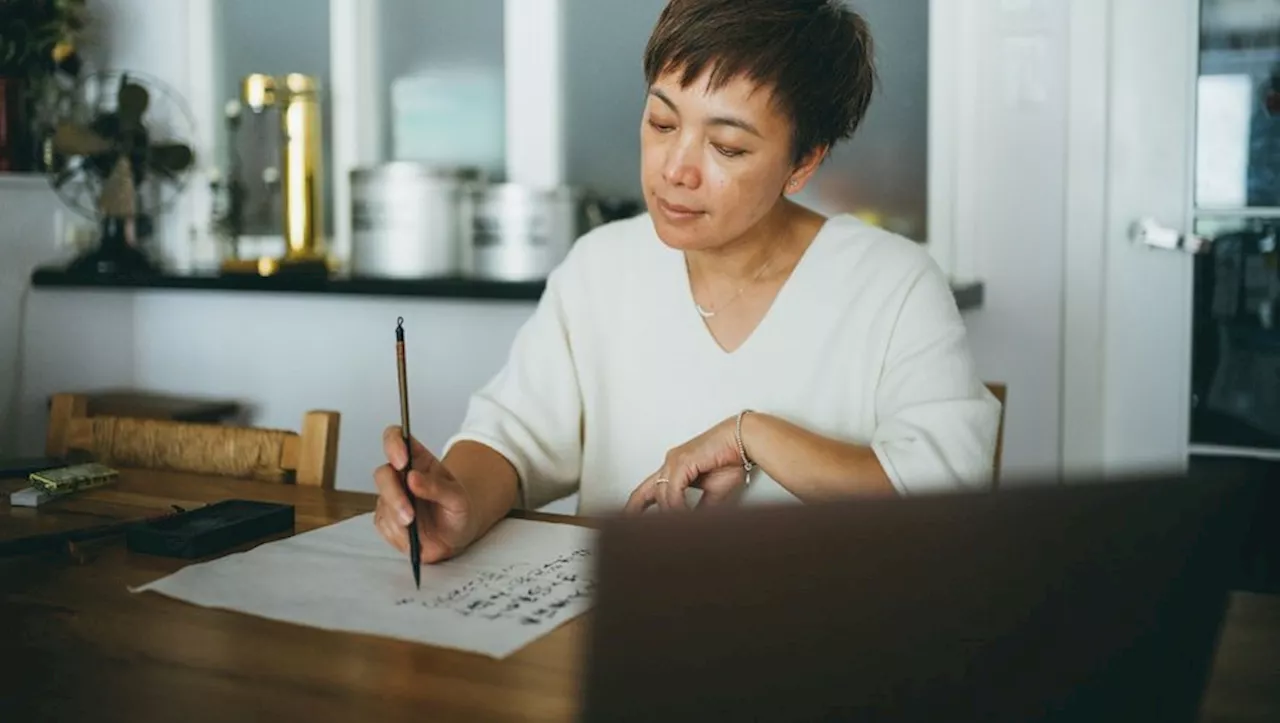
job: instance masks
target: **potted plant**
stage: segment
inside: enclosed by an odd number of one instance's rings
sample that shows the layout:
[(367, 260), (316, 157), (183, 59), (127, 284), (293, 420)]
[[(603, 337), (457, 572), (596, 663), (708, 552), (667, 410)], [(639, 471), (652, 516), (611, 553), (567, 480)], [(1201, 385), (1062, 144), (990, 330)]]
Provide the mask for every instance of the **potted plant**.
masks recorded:
[(37, 147), (33, 120), (35, 104), (47, 82), (59, 73), (77, 74), (80, 59), (76, 51), (79, 34), (85, 25), (86, 0), (0, 0), (0, 172), (30, 171), (37, 167)]

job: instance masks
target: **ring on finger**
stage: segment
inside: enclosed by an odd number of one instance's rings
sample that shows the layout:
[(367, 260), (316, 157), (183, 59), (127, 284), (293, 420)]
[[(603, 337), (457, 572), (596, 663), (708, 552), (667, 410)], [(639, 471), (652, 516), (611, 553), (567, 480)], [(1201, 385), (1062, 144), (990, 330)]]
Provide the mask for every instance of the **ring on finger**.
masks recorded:
[(655, 481), (655, 485), (659, 485), (670, 482), (670, 479), (666, 477), (660, 477)]

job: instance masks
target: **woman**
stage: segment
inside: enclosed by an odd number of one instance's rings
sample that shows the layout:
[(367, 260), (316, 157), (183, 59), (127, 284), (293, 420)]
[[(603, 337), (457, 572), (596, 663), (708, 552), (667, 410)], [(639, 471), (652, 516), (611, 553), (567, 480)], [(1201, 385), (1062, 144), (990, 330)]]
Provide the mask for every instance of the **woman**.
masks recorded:
[(641, 125), (642, 185), (648, 214), (600, 227), (582, 237), (553, 274), (532, 317), (518, 334), (505, 367), (473, 397), (464, 422), (441, 461), (415, 442), (409, 483), (413, 504), (402, 494), (395, 471), (406, 463), (398, 427), (383, 435), (388, 464), (374, 472), (379, 494), (375, 524), (391, 545), (407, 550), (406, 525), (417, 518), (425, 562), (436, 562), (460, 552), (516, 506), (535, 508), (578, 491), (580, 514), (684, 510), (692, 505), (823, 500), (855, 495), (902, 495), (985, 486), (990, 476), (1000, 406), (976, 375), (962, 322), (945, 278), (919, 245), (846, 216), (823, 217), (787, 199), (802, 190), (834, 143), (851, 136), (865, 114), (874, 86), (871, 39), (863, 18), (829, 0), (672, 0), (661, 15), (646, 49), (643, 68), (650, 87)]

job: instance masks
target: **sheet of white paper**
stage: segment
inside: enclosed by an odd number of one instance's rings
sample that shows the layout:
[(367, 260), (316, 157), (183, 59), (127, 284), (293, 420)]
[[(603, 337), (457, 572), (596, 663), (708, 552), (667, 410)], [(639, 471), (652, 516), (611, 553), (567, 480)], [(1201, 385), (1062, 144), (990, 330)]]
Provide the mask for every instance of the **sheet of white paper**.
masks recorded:
[(153, 591), (201, 606), (219, 608), (325, 629), (365, 633), (475, 652), (502, 659), (588, 609), (591, 600), (594, 530), (570, 525), (514, 519), (503, 520), (462, 555), (439, 564), (423, 566), (421, 591), (415, 589), (408, 559), (389, 546), (375, 531), (370, 513), (219, 559), (191, 565), (171, 575), (136, 588), (132, 592)]

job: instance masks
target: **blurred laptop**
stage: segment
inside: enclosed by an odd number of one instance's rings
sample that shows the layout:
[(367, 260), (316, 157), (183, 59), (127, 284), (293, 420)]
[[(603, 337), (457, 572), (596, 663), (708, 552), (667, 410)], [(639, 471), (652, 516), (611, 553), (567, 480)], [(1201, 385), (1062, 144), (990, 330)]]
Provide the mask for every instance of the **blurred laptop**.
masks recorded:
[(588, 642), (582, 720), (594, 723), (714, 721), (1082, 721), (1195, 721), (1256, 489), (1250, 480), (1163, 478), (1011, 490), (996, 494), (955, 495), (609, 519), (601, 527), (596, 600)]

